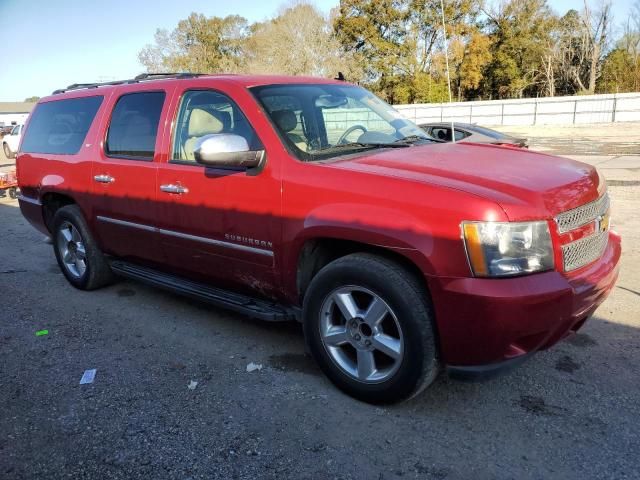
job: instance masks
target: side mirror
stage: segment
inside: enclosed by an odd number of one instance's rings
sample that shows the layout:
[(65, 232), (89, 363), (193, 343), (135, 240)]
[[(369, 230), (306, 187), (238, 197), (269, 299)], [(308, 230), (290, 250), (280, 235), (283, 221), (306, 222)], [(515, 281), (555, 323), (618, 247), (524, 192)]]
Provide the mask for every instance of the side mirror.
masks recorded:
[(220, 134), (211, 134), (203, 136), (196, 141), (194, 149), (194, 157), (197, 162), (206, 166), (219, 167), (234, 167), (251, 168), (256, 167), (260, 164), (263, 154), (263, 150), (251, 151), (245, 138), (239, 135), (222, 133)]

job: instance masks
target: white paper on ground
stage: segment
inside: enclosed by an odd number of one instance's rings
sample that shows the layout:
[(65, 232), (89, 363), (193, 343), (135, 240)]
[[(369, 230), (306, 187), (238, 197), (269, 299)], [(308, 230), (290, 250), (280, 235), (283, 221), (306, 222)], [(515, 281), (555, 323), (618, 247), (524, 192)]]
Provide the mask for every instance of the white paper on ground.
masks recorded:
[(246, 370), (249, 373), (258, 370), (258, 371), (262, 369), (262, 364), (257, 364), (252, 362), (247, 365)]
[(89, 370), (85, 370), (82, 377), (80, 381), (80, 385), (85, 384), (93, 383), (97, 370), (98, 369), (91, 369)]

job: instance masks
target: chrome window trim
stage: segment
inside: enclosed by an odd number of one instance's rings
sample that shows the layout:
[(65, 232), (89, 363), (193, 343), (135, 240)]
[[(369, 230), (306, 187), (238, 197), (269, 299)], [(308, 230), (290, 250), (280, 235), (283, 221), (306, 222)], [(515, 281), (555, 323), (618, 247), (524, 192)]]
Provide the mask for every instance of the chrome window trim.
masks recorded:
[(21, 195), (19, 195), (18, 198), (19, 201), (23, 201), (29, 203), (39, 206), (42, 206), (42, 203), (37, 199), (35, 199)]
[(243, 251), (273, 257), (274, 255), (273, 251), (217, 240), (188, 234), (171, 230), (163, 229), (143, 224), (121, 220), (103, 216), (96, 216), (97, 220), (104, 222), (158, 233), (164, 235), (190, 240), (240, 251)]
[(147, 225), (116, 219), (108, 217), (100, 216), (96, 216), (97, 220), (122, 226), (126, 226), (128, 227), (135, 228), (147, 231), (157, 231), (158, 229), (154, 227)]
[(166, 235), (200, 242), (232, 249), (269, 256), (273, 256), (273, 251), (258, 248), (254, 247), (217, 240), (204, 237), (196, 236), (175, 231), (163, 229), (157, 229), (159, 233)]

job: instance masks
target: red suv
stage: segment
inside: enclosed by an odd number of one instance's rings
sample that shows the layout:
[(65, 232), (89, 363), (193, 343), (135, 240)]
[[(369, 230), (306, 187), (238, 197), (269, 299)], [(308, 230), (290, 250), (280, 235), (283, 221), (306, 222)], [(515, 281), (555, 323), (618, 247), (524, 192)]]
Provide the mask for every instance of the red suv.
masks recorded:
[(38, 229), (52, 237), (56, 259), (70, 284), (85, 291), (106, 285), (117, 275), (136, 279), (265, 320), (274, 321), (296, 319), (303, 322), (307, 346), (329, 379), (349, 394), (368, 402), (391, 402), (410, 397), (430, 384), (442, 368), (460, 376), (482, 376), (513, 365), (579, 329), (612, 289), (617, 277), (621, 238), (609, 229), (609, 201), (604, 180), (592, 166), (561, 158), (507, 147), (438, 143), (367, 90), (339, 81), (302, 77), (164, 74), (105, 84), (76, 84), (40, 100), (28, 121), (17, 161), (22, 214)]

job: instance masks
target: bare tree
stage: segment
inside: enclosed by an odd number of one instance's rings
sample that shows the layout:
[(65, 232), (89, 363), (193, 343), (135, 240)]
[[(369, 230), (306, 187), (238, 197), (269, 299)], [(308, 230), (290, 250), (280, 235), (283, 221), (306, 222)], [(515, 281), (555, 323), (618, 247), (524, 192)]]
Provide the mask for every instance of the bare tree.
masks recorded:
[(294, 75), (335, 76), (340, 70), (350, 79), (359, 78), (359, 74), (354, 76), (355, 63), (350, 55), (344, 51), (333, 33), (330, 21), (311, 4), (300, 2), (281, 9), (275, 18), (250, 26), (251, 34), (244, 45), (245, 71), (253, 73), (274, 73)]
[(588, 35), (589, 61), (590, 61), (588, 81), (588, 88), (585, 89), (583, 82), (578, 78), (581, 89), (586, 91), (591, 94), (595, 93), (596, 82), (599, 76), (601, 66), (611, 28), (611, 0), (604, 0), (596, 11), (592, 11), (587, 0), (584, 0), (583, 22), (585, 31)]

